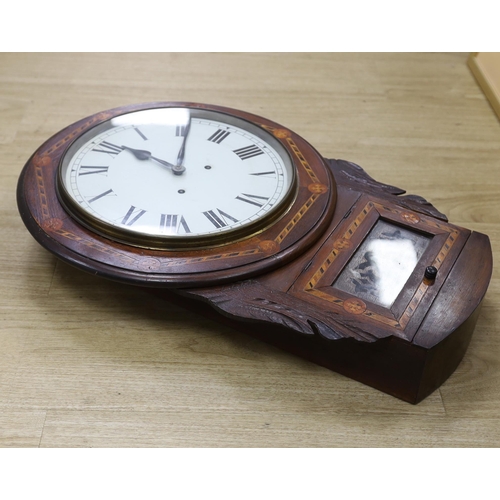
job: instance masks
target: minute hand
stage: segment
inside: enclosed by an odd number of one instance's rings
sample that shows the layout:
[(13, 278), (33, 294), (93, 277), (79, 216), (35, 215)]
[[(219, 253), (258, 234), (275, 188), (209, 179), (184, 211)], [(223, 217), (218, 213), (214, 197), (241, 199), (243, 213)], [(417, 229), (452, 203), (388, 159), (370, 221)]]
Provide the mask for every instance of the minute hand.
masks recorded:
[(178, 154), (177, 162), (176, 166), (178, 167), (176, 168), (184, 168), (183, 165), (184, 158), (185, 154), (186, 144), (191, 125), (191, 117), (189, 114), (189, 120), (185, 128), (185, 130), (182, 144)]

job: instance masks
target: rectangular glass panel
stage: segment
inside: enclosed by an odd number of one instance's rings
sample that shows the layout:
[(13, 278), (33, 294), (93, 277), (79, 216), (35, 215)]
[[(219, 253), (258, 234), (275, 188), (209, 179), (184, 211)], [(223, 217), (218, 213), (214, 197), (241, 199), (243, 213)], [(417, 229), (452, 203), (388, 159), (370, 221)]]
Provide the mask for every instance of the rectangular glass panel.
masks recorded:
[(394, 302), (412, 273), (430, 241), (430, 237), (401, 227), (386, 221), (379, 220), (375, 225), (332, 286), (359, 298), (389, 308)]

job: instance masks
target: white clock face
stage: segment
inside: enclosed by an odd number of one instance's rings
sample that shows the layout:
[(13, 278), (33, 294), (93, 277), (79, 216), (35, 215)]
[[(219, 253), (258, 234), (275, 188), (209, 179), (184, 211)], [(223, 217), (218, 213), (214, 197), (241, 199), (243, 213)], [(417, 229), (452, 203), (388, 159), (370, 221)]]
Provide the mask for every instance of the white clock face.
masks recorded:
[(62, 202), (84, 223), (118, 239), (148, 246), (176, 243), (217, 242), (221, 236), (230, 238), (234, 235), (249, 234), (282, 214), (293, 200), (295, 181), (294, 167), (285, 149), (272, 135), (251, 123), (223, 113), (189, 108), (159, 108), (121, 115), (88, 131), (68, 150), (61, 163), (59, 185)]

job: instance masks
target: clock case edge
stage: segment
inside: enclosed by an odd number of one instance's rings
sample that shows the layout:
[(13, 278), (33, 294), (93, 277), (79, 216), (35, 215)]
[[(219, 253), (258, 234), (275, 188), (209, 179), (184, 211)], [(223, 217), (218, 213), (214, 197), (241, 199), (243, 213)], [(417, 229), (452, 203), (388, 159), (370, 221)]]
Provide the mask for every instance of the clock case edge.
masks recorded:
[[(253, 114), (224, 107), (188, 102), (153, 102), (115, 108), (86, 117), (66, 127), (45, 141), (31, 156), (22, 170), (17, 187), (17, 202), (20, 215), (31, 234), (42, 246), (66, 262), (92, 274), (129, 284), (162, 287), (202, 286), (211, 283), (225, 283), (253, 276), (281, 266), (293, 259), (315, 243), (327, 226), (335, 208), (336, 194), (334, 179), (318, 152), (304, 139), (278, 124)], [(217, 263), (218, 247), (208, 248), (215, 256), (204, 269), (185, 272), (182, 268), (183, 255), (190, 256), (189, 250), (171, 251), (174, 261), (181, 262), (179, 271), (159, 273), (155, 270), (155, 258), (164, 251), (137, 248), (112, 241), (92, 232), (77, 222), (69, 232), (64, 226), (71, 219), (62, 206), (53, 186), (46, 188), (42, 185), (49, 179), (50, 184), (54, 183), (51, 173), (44, 180), (46, 168), (54, 169), (60, 158), (78, 136), (89, 129), (119, 114), (161, 107), (171, 107), (182, 106), (232, 113), (259, 126), (289, 133), (292, 139), (298, 140), (307, 151), (306, 155), (314, 165), (315, 173), (320, 175), (326, 184), (317, 184), (322, 190), (315, 194), (308, 192), (307, 185), (300, 185), (300, 191), (290, 208), (300, 206), (299, 200), (312, 195), (321, 200), (306, 216), (310, 228), (299, 217), (300, 228), (285, 246), (264, 248), (254, 261), (237, 262), (237, 259), (214, 270), (210, 266), (210, 262)], [(105, 249), (106, 245), (115, 245), (116, 257), (125, 249), (134, 258), (141, 259), (140, 266), (127, 267), (130, 255), (125, 255), (121, 262), (106, 262), (91, 254), (98, 246)], [(261, 238), (269, 230), (264, 230), (253, 238), (245, 238), (232, 245), (226, 245), (227, 253), (244, 253), (251, 243), (254, 249), (262, 244), (272, 243)], [(87, 247), (80, 251), (80, 242), (71, 247), (55, 236), (60, 230), (71, 236), (65, 241), (91, 240)], [(50, 211), (43, 203), (36, 202), (36, 198), (44, 200), (61, 212), (61, 219), (50, 219), (45, 212)], [(285, 226), (293, 215), (290, 211), (274, 224)], [(196, 261), (201, 255), (194, 250), (194, 258), (185, 259)], [(46, 166), (43, 160), (49, 160)]]
[[(209, 317), (228, 324), (236, 329), (411, 403), (418, 403), (444, 382), (454, 371), (463, 357), (471, 338), (492, 272), (492, 256), (488, 237), (480, 233), (463, 230), (465, 240), (448, 273), (448, 278), (428, 308), (428, 312), (410, 339), (391, 335), (374, 336), (351, 323), (344, 315), (331, 315), (323, 321), (299, 312), (303, 306), (306, 313), (312, 310), (306, 302), (297, 302), (298, 298), (290, 293), (292, 282), (283, 291), (282, 276), (297, 279), (310, 265), (318, 247), (329, 237), (335, 225), (340, 223), (349, 205), (363, 195), (384, 197), (397, 206), (446, 223), (447, 218), (420, 196), (403, 196), (404, 190), (374, 181), (358, 165), (340, 160), (325, 160), (333, 173), (339, 192), (337, 208), (329, 228), (326, 223), (328, 216), (324, 216), (322, 228), (326, 228), (324, 235), (310, 242), (313, 248), (303, 248), (304, 252), (294, 258), (277, 262), (275, 267), (266, 269), (266, 274), (260, 274), (258, 269), (245, 280), (212, 287), (171, 290), (147, 289), (154, 293)], [(67, 262), (92, 273), (114, 279), (105, 271), (82, 265), (67, 255), (61, 255), (56, 243), (33, 219), (22, 193), (24, 169), (18, 184), (18, 207), (24, 222), (37, 241)], [(250, 314), (245, 302), (249, 293), (254, 294), (259, 289), (261, 302), (258, 315)], [(289, 307), (279, 301), (284, 295), (288, 297)], [(88, 124), (88, 119), (83, 119), (73, 125)], [(135, 279), (121, 281), (138, 284)], [(147, 283), (158, 288), (160, 283)]]

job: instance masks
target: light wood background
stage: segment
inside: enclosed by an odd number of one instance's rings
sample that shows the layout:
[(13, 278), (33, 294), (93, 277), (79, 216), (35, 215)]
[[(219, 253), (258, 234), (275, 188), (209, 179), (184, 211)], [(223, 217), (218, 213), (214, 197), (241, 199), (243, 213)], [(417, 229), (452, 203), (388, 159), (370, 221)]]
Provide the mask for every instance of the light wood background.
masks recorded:
[(490, 235), (496, 263), (500, 261), (500, 124), (469, 70), (464, 54), (2, 54), (0, 60), (0, 447), (495, 447), (500, 446), (500, 279), (496, 268), (473, 339), (463, 362), (445, 385), (415, 407), (167, 304), (137, 289), (102, 280), (65, 265), (39, 246), (24, 227), (17, 211), (15, 193), (18, 174), (33, 151), (48, 137), (74, 121), (101, 110), (130, 103), (163, 100), (206, 102), (237, 108), (265, 116), (298, 132), (326, 157), (354, 160), (376, 179), (426, 197), (454, 223)]

